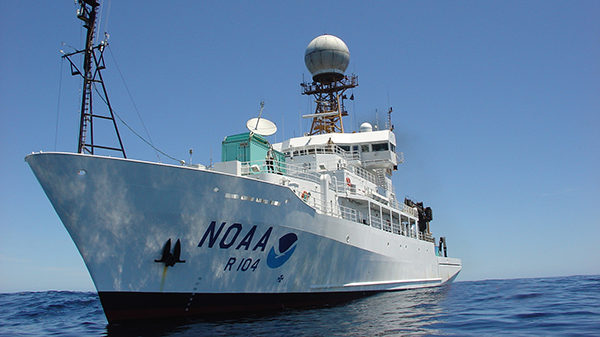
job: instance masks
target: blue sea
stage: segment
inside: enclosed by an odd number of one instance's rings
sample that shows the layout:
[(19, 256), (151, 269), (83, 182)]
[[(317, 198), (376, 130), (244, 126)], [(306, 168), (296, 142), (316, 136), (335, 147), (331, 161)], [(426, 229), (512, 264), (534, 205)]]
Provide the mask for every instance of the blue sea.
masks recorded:
[(200, 319), (131, 325), (107, 325), (97, 293), (58, 291), (11, 293), (0, 294), (0, 336), (7, 336), (270, 336), (503, 336), (600, 336), (600, 275), (567, 277), (456, 282), (450, 286), (380, 294), (332, 307), (282, 311), (233, 317), (225, 317), (206, 320)]

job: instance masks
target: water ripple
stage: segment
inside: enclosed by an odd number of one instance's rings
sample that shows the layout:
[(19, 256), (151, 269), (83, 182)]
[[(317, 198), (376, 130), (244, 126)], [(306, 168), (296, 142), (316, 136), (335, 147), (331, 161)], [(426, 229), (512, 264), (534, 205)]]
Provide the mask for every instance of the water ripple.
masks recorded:
[(451, 286), (381, 294), (332, 307), (301, 310), (287, 310), (276, 312), (207, 320), (199, 319), (140, 325), (107, 325), (97, 294), (93, 293), (55, 291), (0, 294), (0, 335), (5, 336), (229, 336), (482, 336), (542, 335), (569, 336), (599, 336), (600, 330), (600, 275), (531, 279), (495, 280), (456, 283)]

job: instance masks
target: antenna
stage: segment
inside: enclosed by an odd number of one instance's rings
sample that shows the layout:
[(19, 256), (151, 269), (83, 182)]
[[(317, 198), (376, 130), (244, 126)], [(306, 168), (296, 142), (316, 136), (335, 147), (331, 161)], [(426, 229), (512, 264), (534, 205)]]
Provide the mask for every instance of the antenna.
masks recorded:
[(393, 131), (394, 128), (391, 121), (391, 114), (393, 111), (391, 106), (390, 105), (390, 95), (388, 90), (388, 110), (388, 114), (386, 124), (386, 128), (390, 130), (391, 131)]
[[(108, 34), (105, 34), (105, 39), (96, 46), (93, 45), (98, 9), (100, 5), (96, 0), (76, 0), (80, 7), (77, 12), (77, 17), (84, 22), (83, 26), (87, 29), (85, 49), (69, 53), (64, 53), (62, 57), (67, 59), (70, 62), (72, 75), (80, 75), (83, 79), (82, 100), (80, 114), (80, 124), (78, 148), (78, 153), (83, 153), (94, 154), (96, 148), (120, 152), (126, 158), (125, 152), (108, 96), (102, 77), (101, 70), (105, 69), (105, 65), (103, 55), (105, 48), (108, 44)], [(94, 142), (94, 121), (103, 121), (112, 121), (113, 127), (120, 147), (100, 145)], [(93, 89), (97, 92), (100, 97), (106, 104), (108, 108), (108, 114), (97, 114), (92, 108)], [(77, 67), (70, 57), (77, 54), (84, 54), (83, 72)], [(96, 89), (96, 83), (99, 83), (102, 89), (102, 94)]]
[(304, 118), (312, 118), (312, 123), (309, 135), (323, 134), (339, 132), (344, 133), (342, 117), (349, 115), (344, 106), (345, 97), (344, 93), (347, 89), (357, 87), (357, 76), (353, 75), (349, 76), (344, 75), (349, 63), (349, 51), (345, 43), (336, 36), (326, 34), (317, 37), (310, 42), (305, 51), (305, 65), (312, 75), (313, 83), (305, 82), (301, 83), (303, 95), (313, 95), (316, 105), (315, 113), (302, 116)]
[(262, 136), (268, 136), (272, 135), (276, 133), (277, 129), (276, 125), (272, 122), (268, 120), (263, 118), (261, 119), (262, 112), (265, 105), (264, 101), (260, 102), (261, 107), (258, 118), (253, 118), (247, 121), (246, 126), (248, 130), (252, 133), (258, 134)]

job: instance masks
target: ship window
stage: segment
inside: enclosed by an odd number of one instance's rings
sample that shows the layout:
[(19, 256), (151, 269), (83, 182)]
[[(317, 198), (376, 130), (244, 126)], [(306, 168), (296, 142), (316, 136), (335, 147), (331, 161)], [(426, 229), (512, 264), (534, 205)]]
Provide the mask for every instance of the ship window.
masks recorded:
[(255, 201), (255, 202), (259, 203), (268, 204), (269, 202), (268, 200), (260, 198), (256, 198)]
[(226, 198), (235, 199), (239, 199), (239, 195), (235, 194), (227, 193), (225, 195)]
[(351, 151), (350, 150), (350, 146), (344, 145), (339, 146), (340, 148), (347, 152)]
[(381, 151), (388, 151), (389, 147), (388, 148), (388, 143), (375, 143), (377, 144), (372, 144), (372, 147), (374, 152)]
[(254, 199), (254, 197), (246, 196), (241, 196), (241, 200), (249, 201), (253, 201)]
[(278, 201), (273, 200), (269, 202), (271, 203), (269, 204), (276, 206), (280, 206), (281, 203)]
[(395, 145), (390, 143), (390, 151), (395, 152)]
[(364, 152), (370, 152), (370, 148), (369, 144), (364, 144), (362, 145), (361, 146), (361, 151)]

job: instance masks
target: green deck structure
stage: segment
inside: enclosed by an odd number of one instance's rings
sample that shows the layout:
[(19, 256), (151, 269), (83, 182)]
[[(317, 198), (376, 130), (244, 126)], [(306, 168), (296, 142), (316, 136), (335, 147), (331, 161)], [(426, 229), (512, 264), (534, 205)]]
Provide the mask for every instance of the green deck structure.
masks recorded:
[(271, 149), (273, 157), (273, 164), (275, 172), (280, 173), (285, 173), (284, 165), (285, 163), (285, 155), (282, 153), (271, 148), (270, 144), (264, 136), (249, 132), (228, 136), (222, 143), (221, 161), (224, 162), (237, 160), (243, 163), (247, 163), (261, 167), (261, 171), (265, 172), (269, 171), (266, 165), (267, 152)]

